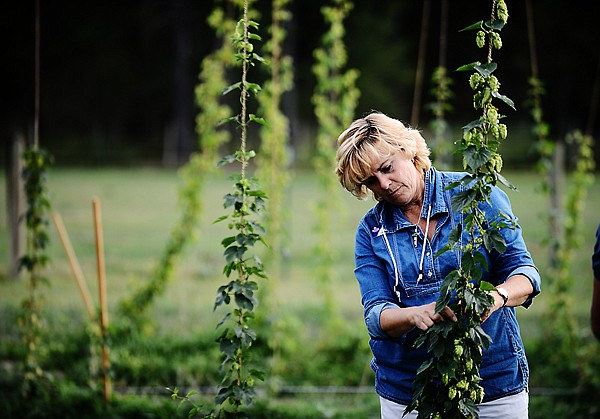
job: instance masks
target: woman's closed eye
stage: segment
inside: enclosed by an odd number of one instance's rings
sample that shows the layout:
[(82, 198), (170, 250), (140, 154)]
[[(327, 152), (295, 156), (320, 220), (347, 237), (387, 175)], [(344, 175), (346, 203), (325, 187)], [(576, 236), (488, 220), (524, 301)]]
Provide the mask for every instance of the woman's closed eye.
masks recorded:
[(392, 170), (392, 164), (388, 164), (380, 168), (379, 171), (382, 173), (390, 173)]

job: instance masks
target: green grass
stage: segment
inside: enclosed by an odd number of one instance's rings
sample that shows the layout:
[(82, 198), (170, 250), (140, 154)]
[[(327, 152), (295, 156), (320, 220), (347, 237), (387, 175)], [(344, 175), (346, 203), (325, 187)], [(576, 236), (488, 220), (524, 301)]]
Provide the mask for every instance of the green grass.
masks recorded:
[[(147, 169), (55, 169), (48, 176), (53, 211), (61, 215), (95, 301), (97, 301), (97, 281), (91, 199), (98, 198), (101, 204), (109, 304), (112, 312), (115, 304), (148, 278), (161, 254), (178, 215), (177, 190), (180, 181), (175, 170)], [(193, 242), (182, 257), (173, 282), (157, 303), (155, 313), (161, 330), (180, 333), (205, 327), (213, 321), (212, 308), (217, 286), (224, 281), (221, 272), (223, 264), (221, 240), (228, 232), (224, 224), (212, 224), (217, 217), (224, 214), (221, 197), (230, 190), (231, 182), (224, 177), (215, 176), (205, 183), (202, 220)], [(289, 201), (290, 211), (288, 250), (289, 255), (280, 278), (272, 281), (277, 287), (276, 294), (279, 301), (291, 310), (300, 309), (307, 304), (319, 306), (320, 294), (313, 270), (313, 250), (317, 240), (314, 207), (319, 192), (316, 180), (307, 173), (294, 175)], [(360, 201), (341, 190), (333, 199), (340, 200), (344, 209), (330, 242), (337, 253), (335, 288), (340, 310), (350, 319), (360, 319), (362, 314), (358, 289), (353, 274), (353, 241), (356, 224), (364, 212), (372, 205), (373, 201)], [(520, 189), (509, 194), (531, 252), (542, 274), (547, 263), (546, 248), (543, 242), (548, 233), (544, 218), (548, 206), (545, 197), (537, 191), (539, 174), (519, 172), (505, 175)], [(572, 309), (583, 327), (587, 327), (587, 319), (591, 297), (591, 277), (590, 258), (597, 222), (596, 209), (600, 204), (600, 187), (595, 183), (588, 193), (581, 233), (581, 247), (576, 251), (573, 267), (574, 284)], [(46, 309), (53, 312), (85, 313), (83, 303), (55, 228), (51, 225), (50, 265), (48, 270), (51, 286), (46, 292)], [(7, 278), (8, 248), (6, 218), (0, 218), (0, 260), (5, 261), (0, 267), (0, 306), (14, 306), (18, 304), (26, 293), (25, 283)], [(530, 310), (519, 310), (524, 337), (537, 336), (537, 321), (548, 297), (542, 293)], [(5, 208), (5, 182), (3, 177), (0, 186), (0, 205)]]

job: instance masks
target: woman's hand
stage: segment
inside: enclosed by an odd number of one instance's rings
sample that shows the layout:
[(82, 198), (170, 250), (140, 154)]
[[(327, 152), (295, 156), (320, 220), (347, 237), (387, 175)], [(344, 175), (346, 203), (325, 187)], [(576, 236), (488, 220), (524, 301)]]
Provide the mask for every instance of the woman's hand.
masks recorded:
[(389, 335), (393, 337), (398, 337), (410, 331), (415, 328), (426, 331), (436, 323), (444, 321), (457, 321), (456, 315), (449, 307), (445, 307), (440, 313), (435, 313), (436, 301), (425, 305), (402, 308), (390, 308), (381, 312), (380, 321), (381, 328)]
[(505, 306), (508, 307), (515, 307), (524, 303), (534, 290), (530, 280), (526, 276), (519, 274), (512, 276), (504, 283), (500, 286), (505, 290), (508, 295), (508, 299), (505, 304), (504, 298), (495, 290), (490, 292), (494, 299), (494, 303), (482, 316), (482, 323), (488, 319), (493, 312)]
[(490, 294), (494, 299), (494, 301), (492, 305), (483, 313), (481, 319), (481, 323), (485, 322), (490, 316), (492, 313), (503, 307), (504, 303), (504, 298), (496, 291), (494, 290), (490, 292)]

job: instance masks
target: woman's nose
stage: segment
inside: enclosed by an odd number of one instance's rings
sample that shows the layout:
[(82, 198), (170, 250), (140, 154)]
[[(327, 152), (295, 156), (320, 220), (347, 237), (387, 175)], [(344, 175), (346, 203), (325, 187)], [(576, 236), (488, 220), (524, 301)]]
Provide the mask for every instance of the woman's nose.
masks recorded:
[(389, 189), (391, 185), (391, 181), (385, 177), (383, 177), (383, 176), (379, 178), (379, 182), (380, 188), (384, 190), (388, 190)]

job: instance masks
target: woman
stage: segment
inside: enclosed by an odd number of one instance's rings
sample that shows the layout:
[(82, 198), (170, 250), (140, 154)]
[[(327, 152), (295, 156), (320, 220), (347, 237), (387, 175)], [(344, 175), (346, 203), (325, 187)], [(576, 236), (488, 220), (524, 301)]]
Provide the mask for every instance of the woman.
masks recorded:
[[(458, 267), (459, 249), (434, 256), (448, 241), (448, 237), (455, 224), (463, 222), (464, 214), (452, 212), (451, 199), (462, 187), (447, 189), (448, 185), (460, 180), (466, 173), (439, 172), (431, 166), (427, 144), (419, 132), (381, 113), (373, 113), (354, 122), (338, 137), (337, 166), (336, 171), (342, 186), (358, 198), (366, 199), (371, 193), (378, 202), (362, 219), (357, 229), (355, 247), (355, 274), (359, 282), (366, 324), (374, 357), (371, 364), (376, 376), (375, 388), (380, 397), (382, 418), (401, 418), (412, 395), (412, 385), (417, 369), (427, 357), (426, 348), (413, 348), (416, 336), (438, 322), (457, 320), (450, 307), (435, 315), (435, 306), (441, 284), (447, 274)], [(506, 241), (505, 253), (482, 251), (488, 260), (489, 269), (482, 278), (498, 287), (492, 293), (494, 301), (482, 326), (493, 342), (484, 352), (480, 371), (485, 397), (479, 408), (481, 418), (528, 418), (528, 366), (515, 313), (515, 306), (528, 307), (540, 290), (540, 276), (524, 243), (520, 228), (517, 224), (515, 229), (503, 229), (501, 233)], [(494, 186), (488, 205), (482, 206), (489, 220), (501, 210), (517, 223), (506, 194)]]

